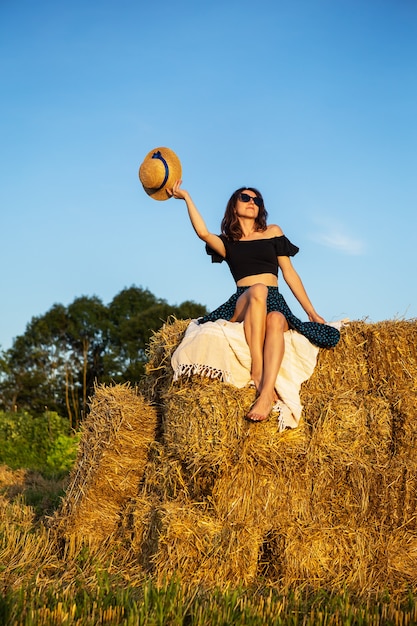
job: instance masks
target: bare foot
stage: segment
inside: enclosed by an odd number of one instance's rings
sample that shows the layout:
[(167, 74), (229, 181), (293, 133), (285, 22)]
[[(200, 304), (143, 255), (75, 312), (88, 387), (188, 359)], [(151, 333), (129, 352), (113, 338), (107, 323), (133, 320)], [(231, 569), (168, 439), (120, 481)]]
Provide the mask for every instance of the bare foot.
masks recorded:
[(246, 419), (253, 422), (261, 422), (267, 420), (270, 414), (273, 405), (273, 401), (270, 397), (266, 397), (261, 395), (255, 402), (246, 416)]

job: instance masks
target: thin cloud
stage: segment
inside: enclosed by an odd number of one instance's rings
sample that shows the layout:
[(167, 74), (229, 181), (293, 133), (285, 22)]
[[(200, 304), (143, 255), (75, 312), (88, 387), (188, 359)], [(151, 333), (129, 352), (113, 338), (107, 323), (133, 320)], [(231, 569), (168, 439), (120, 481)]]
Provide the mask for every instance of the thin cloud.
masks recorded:
[(339, 225), (325, 225), (323, 232), (312, 234), (311, 238), (318, 243), (325, 246), (339, 251), (348, 255), (357, 256), (364, 254), (365, 250), (365, 243), (359, 239), (353, 237), (347, 233), (343, 226)]

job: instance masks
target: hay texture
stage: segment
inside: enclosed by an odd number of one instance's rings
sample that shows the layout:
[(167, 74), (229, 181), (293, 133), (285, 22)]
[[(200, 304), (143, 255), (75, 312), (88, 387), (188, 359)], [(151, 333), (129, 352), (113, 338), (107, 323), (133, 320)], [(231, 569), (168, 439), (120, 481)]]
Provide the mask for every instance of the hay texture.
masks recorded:
[(374, 324), (355, 322), (342, 329), (340, 344), (333, 350), (321, 350), (313, 376), (302, 386), (301, 400), (304, 407), (302, 423), (296, 430), (280, 433), (276, 418), (261, 424), (250, 424), (243, 419), (255, 396), (253, 389), (239, 390), (218, 381), (195, 377), (173, 384), (170, 359), (186, 328), (184, 321), (165, 326), (152, 340), (148, 370), (148, 387), (157, 395), (161, 410), (162, 430), (159, 445), (163, 453), (159, 465), (146, 468), (140, 502), (153, 502), (146, 517), (141, 516), (139, 503), (135, 513), (139, 541), (132, 546), (147, 557), (145, 565), (159, 581), (177, 571), (185, 580), (224, 587), (239, 584), (256, 584), (260, 580), (288, 588), (299, 584), (336, 590), (346, 587), (358, 594), (378, 593), (386, 589), (403, 594), (407, 588), (417, 589), (417, 353), (417, 323), (413, 321), (390, 321)]
[(128, 385), (115, 385), (110, 387), (102, 386), (97, 388), (91, 403), (91, 410), (82, 427), (82, 434), (76, 463), (62, 505), (53, 518), (50, 525), (62, 538), (88, 543), (92, 546), (100, 544), (111, 536), (118, 527), (120, 520), (120, 513), (128, 501), (135, 495), (147, 461), (150, 444), (154, 441), (157, 424), (156, 410), (146, 402), (143, 397)]
[[(417, 321), (354, 322), (342, 329), (340, 342), (334, 350), (321, 350), (313, 376), (301, 387), (303, 414), (299, 428), (280, 432), (276, 417), (255, 425), (243, 419), (255, 397), (254, 388), (237, 389), (217, 380), (192, 377), (173, 382), (171, 358), (189, 322), (173, 320), (154, 335), (150, 345), (147, 373), (141, 403), (143, 414), (149, 414), (151, 404), (158, 411), (159, 429), (150, 447), (151, 431), (143, 449), (148, 450), (130, 487), (116, 503), (116, 489), (106, 495), (112, 521), (105, 533), (113, 529), (119, 513), (118, 532), (140, 567), (160, 583), (175, 573), (185, 582), (223, 588), (241, 585), (270, 585), (288, 589), (304, 585), (310, 589), (344, 590), (367, 596), (388, 590), (392, 594), (417, 593)], [(133, 461), (132, 450), (116, 437), (109, 444), (107, 466), (86, 446), (84, 463), (95, 466), (103, 485), (113, 463), (124, 456)], [(99, 516), (102, 504), (95, 495), (87, 500), (91, 518), (90, 531), (98, 533), (93, 515)], [(93, 479), (79, 481), (78, 491), (93, 483)], [(96, 408), (90, 417), (91, 427), (101, 414)], [(110, 390), (100, 390), (102, 403)], [(122, 510), (121, 501), (130, 495), (130, 499)], [(124, 397), (117, 400), (124, 412)], [(110, 449), (117, 444), (117, 454)]]

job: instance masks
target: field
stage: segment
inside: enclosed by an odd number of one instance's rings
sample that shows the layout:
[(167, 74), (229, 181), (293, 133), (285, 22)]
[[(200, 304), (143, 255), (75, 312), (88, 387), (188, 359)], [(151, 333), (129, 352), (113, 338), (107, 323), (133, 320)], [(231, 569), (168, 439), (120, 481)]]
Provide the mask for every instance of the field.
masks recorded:
[(192, 379), (173, 385), (169, 359), (185, 328), (177, 322), (157, 333), (151, 346), (147, 379), (141, 389), (119, 386), (98, 388), (91, 402), (91, 413), (83, 427), (77, 461), (71, 475), (59, 481), (22, 470), (0, 469), (0, 585), (0, 624), (208, 624), (417, 624), (417, 479), (415, 453), (416, 437), (416, 322), (354, 323), (344, 332), (340, 346), (335, 351), (321, 352), (314, 376), (301, 388), (305, 419), (297, 430), (280, 434), (272, 421), (255, 428), (241, 419), (251, 399), (249, 391), (242, 393), (217, 381), (199, 381)]

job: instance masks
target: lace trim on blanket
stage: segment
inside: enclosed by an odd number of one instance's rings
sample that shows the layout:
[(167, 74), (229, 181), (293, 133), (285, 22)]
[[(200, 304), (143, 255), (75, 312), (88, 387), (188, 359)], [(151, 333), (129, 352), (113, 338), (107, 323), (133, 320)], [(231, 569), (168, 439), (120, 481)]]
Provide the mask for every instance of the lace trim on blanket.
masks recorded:
[(175, 383), (181, 376), (187, 376), (198, 375), (214, 379), (217, 379), (222, 382), (228, 383), (232, 383), (232, 377), (231, 372), (226, 371), (202, 364), (182, 364), (174, 370), (173, 379)]
[(278, 421), (278, 432), (282, 432), (288, 428), (293, 428), (288, 426), (286, 422), (291, 423), (291, 412), (289, 408), (281, 400), (277, 400), (272, 409), (272, 417), (276, 416)]

